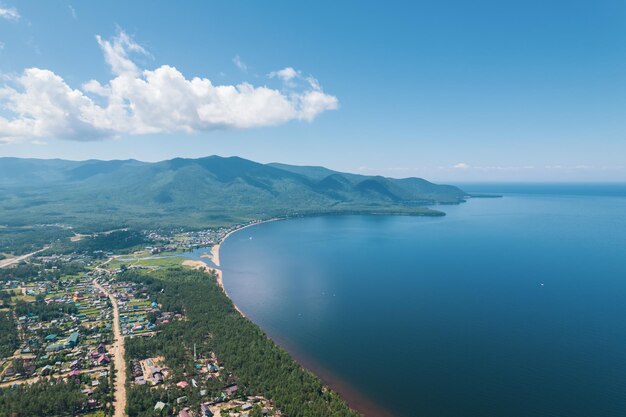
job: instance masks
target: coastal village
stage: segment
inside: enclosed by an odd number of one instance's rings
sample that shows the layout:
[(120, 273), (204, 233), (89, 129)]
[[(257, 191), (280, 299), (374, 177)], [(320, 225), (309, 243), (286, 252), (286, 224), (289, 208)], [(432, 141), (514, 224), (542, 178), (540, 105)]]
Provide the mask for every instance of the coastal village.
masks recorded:
[[(170, 311), (158, 302), (158, 296), (145, 285), (123, 280), (125, 272), (134, 269), (158, 269), (174, 265), (207, 266), (197, 260), (187, 264), (181, 253), (195, 248), (217, 245), (232, 229), (220, 229), (170, 234), (153, 231), (146, 232), (146, 237), (156, 244), (138, 248), (129, 253), (115, 254), (104, 250), (89, 254), (74, 254), (38, 253), (14, 263), (5, 263), (0, 271), (0, 313), (15, 326), (15, 339), (10, 350), (0, 357), (0, 390), (12, 390), (24, 385), (53, 385), (62, 383), (80, 389), (83, 398), (73, 414), (87, 417), (126, 416), (126, 392), (136, 387), (166, 394), (167, 401), (155, 401), (150, 415), (189, 417), (223, 416), (236, 417), (281, 416), (281, 412), (267, 399), (248, 391), (213, 351), (196, 351), (185, 353), (193, 363), (193, 367), (180, 369), (162, 356), (147, 357), (133, 356), (125, 348), (125, 341), (140, 338), (152, 338), (174, 323), (188, 320), (184, 311)], [(207, 252), (206, 258), (214, 258), (219, 245), (211, 253)], [(78, 272), (63, 269), (72, 264)]]

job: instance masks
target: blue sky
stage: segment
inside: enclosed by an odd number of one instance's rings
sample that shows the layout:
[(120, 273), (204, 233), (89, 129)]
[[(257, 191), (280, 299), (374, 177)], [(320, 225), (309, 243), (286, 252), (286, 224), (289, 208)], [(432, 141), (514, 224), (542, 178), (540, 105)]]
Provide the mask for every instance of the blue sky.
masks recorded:
[(322, 165), (341, 170), (398, 177), (419, 176), (440, 181), (626, 181), (626, 1), (453, 1), (373, 2), (355, 1), (189, 2), (122, 1), (90, 2), (0, 0), (0, 120), (0, 156), (160, 160), (179, 156), (236, 155), (259, 161)]

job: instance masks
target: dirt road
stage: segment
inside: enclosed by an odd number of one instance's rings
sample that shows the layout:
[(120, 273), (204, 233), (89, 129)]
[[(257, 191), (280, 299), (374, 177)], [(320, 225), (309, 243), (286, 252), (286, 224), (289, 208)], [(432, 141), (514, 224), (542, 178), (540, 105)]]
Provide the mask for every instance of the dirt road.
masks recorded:
[(112, 346), (111, 351), (114, 357), (114, 365), (116, 372), (116, 378), (114, 388), (114, 406), (115, 410), (114, 417), (125, 417), (126, 397), (126, 391), (125, 387), (126, 377), (126, 363), (124, 358), (125, 354), (124, 339), (121, 333), (119, 317), (119, 311), (117, 302), (114, 296), (106, 290), (94, 279), (93, 285), (108, 296), (113, 306), (113, 328), (115, 340)]

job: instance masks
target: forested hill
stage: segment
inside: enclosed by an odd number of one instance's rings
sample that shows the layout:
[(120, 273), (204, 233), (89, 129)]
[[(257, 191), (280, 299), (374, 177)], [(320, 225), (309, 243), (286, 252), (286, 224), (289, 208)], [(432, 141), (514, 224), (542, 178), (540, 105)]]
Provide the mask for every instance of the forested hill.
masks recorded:
[(211, 156), (197, 159), (175, 159), (153, 163), (130, 160), (101, 161), (97, 160), (79, 161), (0, 158), (0, 223), (8, 225), (59, 223), (85, 227), (126, 225), (144, 227), (153, 225), (199, 227), (231, 224), (258, 218), (280, 216), (334, 213), (398, 213), (432, 215), (442, 214), (425, 206), (436, 204), (455, 204), (463, 201), (465, 193), (456, 187), (434, 184), (419, 178), (398, 179), (342, 173), (319, 167), (299, 167), (280, 164), (262, 164), (236, 157)]

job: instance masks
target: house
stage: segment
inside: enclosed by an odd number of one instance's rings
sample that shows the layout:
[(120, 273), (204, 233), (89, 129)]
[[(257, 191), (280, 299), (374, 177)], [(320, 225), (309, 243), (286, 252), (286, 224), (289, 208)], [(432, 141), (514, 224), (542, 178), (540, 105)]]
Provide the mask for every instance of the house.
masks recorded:
[(78, 343), (79, 337), (79, 333), (77, 332), (73, 332), (68, 339), (68, 341), (67, 341), (70, 347), (75, 347)]
[(140, 364), (139, 361), (133, 359), (131, 367), (132, 365), (133, 376), (137, 377), (139, 376), (143, 376), (143, 372)]
[(201, 417), (213, 417), (214, 415), (210, 410), (208, 405), (204, 403), (203, 402), (200, 406)]
[(57, 344), (53, 344), (49, 345), (46, 347), (46, 351), (51, 352), (55, 352), (64, 349), (64, 347), (62, 344), (58, 343)]
[(188, 410), (189, 409), (184, 409), (179, 412), (178, 417), (192, 417)]
[(189, 384), (185, 381), (181, 381), (176, 384), (179, 388), (184, 388), (188, 387)]
[(162, 411), (166, 404), (160, 401), (158, 401), (155, 405), (154, 410), (156, 411)]
[(164, 378), (163, 373), (159, 370), (160, 371), (153, 372), (152, 377), (154, 386), (155, 385), (156, 385), (163, 382)]
[(81, 374), (79, 370), (72, 370), (69, 374), (70, 379), (76, 382), (80, 383), (80, 374)]
[(238, 386), (235, 384), (227, 386), (223, 389), (223, 393), (227, 396), (231, 396), (237, 393), (238, 389)]
[(105, 365), (111, 362), (110, 358), (105, 354), (102, 354), (98, 359), (97, 361), (99, 365)]
[(100, 343), (97, 348), (97, 352), (100, 354), (102, 354), (106, 353), (106, 346), (104, 344)]
[(50, 374), (51, 373), (53, 369), (52, 366), (48, 365), (45, 365), (40, 372), (42, 376), (46, 376)]

